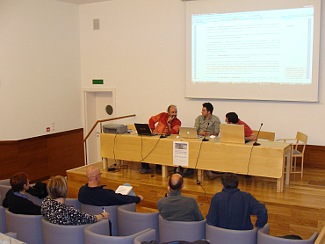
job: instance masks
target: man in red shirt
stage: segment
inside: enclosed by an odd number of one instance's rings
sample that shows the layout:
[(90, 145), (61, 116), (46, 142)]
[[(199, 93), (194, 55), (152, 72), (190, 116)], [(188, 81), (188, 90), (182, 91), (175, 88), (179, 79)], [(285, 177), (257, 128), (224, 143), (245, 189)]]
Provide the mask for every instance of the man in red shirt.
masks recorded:
[[(162, 112), (154, 116), (152, 116), (149, 120), (149, 126), (152, 132), (158, 134), (162, 135), (177, 134), (179, 133), (179, 127), (181, 126), (181, 122), (177, 117), (177, 108), (175, 105), (171, 105), (167, 108), (167, 112)], [(141, 163), (142, 168), (138, 171), (143, 174), (147, 173), (151, 173), (151, 171), (150, 167), (148, 163)]]
[(228, 124), (234, 124), (243, 125), (244, 127), (245, 141), (252, 141), (256, 140), (256, 136), (248, 125), (243, 121), (239, 119), (237, 114), (234, 112), (230, 112), (226, 114), (225, 122)]

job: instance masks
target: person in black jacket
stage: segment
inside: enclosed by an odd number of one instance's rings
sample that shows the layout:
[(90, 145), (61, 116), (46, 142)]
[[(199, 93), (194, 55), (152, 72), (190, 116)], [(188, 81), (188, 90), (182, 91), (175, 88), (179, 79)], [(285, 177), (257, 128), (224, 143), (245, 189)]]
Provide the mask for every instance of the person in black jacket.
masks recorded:
[(99, 168), (95, 166), (88, 166), (86, 173), (88, 179), (88, 183), (81, 187), (78, 194), (78, 199), (81, 203), (91, 205), (100, 206), (121, 205), (131, 203), (138, 203), (143, 200), (143, 196), (141, 195), (136, 196), (132, 190), (128, 195), (124, 195), (117, 193), (111, 189), (104, 188), (105, 185), (100, 185), (101, 177), (101, 173)]
[(26, 193), (30, 186), (29, 183), (29, 178), (27, 173), (23, 172), (19, 172), (11, 177), (10, 182), (12, 189), (11, 189), (7, 192), (4, 200), (3, 201), (3, 207), (8, 208), (10, 212), (17, 214), (35, 215), (39, 215), (41, 214), (40, 207), (32, 202), (28, 197)]

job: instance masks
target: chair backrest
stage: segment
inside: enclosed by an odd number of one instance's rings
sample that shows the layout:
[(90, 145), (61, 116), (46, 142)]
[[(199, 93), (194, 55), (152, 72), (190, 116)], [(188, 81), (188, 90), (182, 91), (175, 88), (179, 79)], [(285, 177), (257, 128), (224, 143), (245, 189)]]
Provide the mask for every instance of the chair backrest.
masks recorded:
[(117, 210), (118, 206), (117, 205), (107, 206), (101, 206), (89, 205), (81, 203), (80, 206), (81, 211), (89, 214), (93, 215), (101, 213), (103, 208), (105, 208), (105, 211), (109, 213), (109, 219), (111, 223), (112, 233), (113, 236), (118, 235), (118, 223), (117, 218), (118, 218), (117, 214)]
[(315, 242), (315, 244), (324, 244), (325, 242), (325, 225), (324, 225)]
[(27, 243), (38, 244), (43, 244), (42, 225), (41, 223), (42, 217), (41, 215), (28, 215), (16, 214), (12, 213), (7, 209), (5, 210), (6, 214), (6, 221), (7, 231), (9, 232), (13, 232), (17, 233), (17, 239), (23, 241)]
[[(73, 206), (75, 208), (79, 210), (81, 210), (81, 204), (78, 200), (77, 198), (66, 198), (65, 201), (65, 205), (69, 206)], [(96, 213), (97, 214), (100, 212)]]
[(0, 233), (0, 243), (5, 244), (5, 243), (10, 244), (8, 243), (13, 244), (26, 244), (26, 243), (16, 239), (15, 236), (16, 233), (15, 233), (9, 232), (11, 233), (4, 233), (6, 234)]
[(206, 225), (206, 239), (212, 244), (216, 243), (231, 244), (253, 244), (257, 243), (257, 229), (255, 228), (251, 230), (233, 230), (216, 227), (217, 226)]
[(148, 231), (144, 233), (139, 235), (135, 238), (133, 243), (136, 244), (140, 244), (145, 241), (147, 242), (154, 241), (159, 241), (156, 238), (156, 231), (153, 229), (149, 229)]
[(42, 228), (43, 230), (43, 234), (44, 244), (51, 244), (66, 243), (70, 244), (77, 243), (83, 244), (84, 242), (84, 228), (89, 225), (59, 225), (50, 223), (49, 221), (44, 218), (41, 221)]
[(85, 228), (84, 232), (85, 240), (85, 244), (104, 244), (108, 243), (121, 244), (133, 244), (134, 239), (138, 236), (150, 230), (151, 229), (147, 229), (129, 236), (110, 236), (109, 229), (109, 225), (107, 220), (103, 220), (96, 223), (90, 225)]
[(274, 141), (275, 139), (275, 132), (264, 131), (260, 131), (259, 134), (257, 130), (253, 130), (255, 136), (256, 134), (256, 137), (258, 133), (258, 139), (266, 140), (270, 141)]
[(308, 136), (307, 135), (303, 133), (298, 131), (296, 135), (296, 145), (294, 145), (294, 149), (296, 149), (297, 150), (300, 144), (301, 146), (302, 144), (302, 150), (299, 150), (303, 153), (302, 154), (304, 153), (308, 138)]
[(6, 221), (6, 216), (5, 211), (6, 209), (2, 206), (0, 206), (0, 231), (1, 233), (5, 233), (7, 232)]
[(5, 198), (6, 194), (8, 191), (9, 190), (11, 189), (10, 180), (11, 179), (3, 179), (5, 180), (0, 180), (0, 196), (1, 194), (0, 204), (2, 207), (3, 199)]
[(206, 221), (207, 220), (197, 221), (171, 221), (165, 220), (160, 214), (159, 217), (159, 241), (162, 242), (166, 242), (178, 240), (189, 241), (194, 241), (202, 239), (205, 239)]
[(316, 232), (307, 240), (298, 240), (286, 239), (273, 236), (270, 236), (269, 233), (269, 226), (267, 223), (264, 227), (258, 230), (257, 239), (257, 243), (260, 244), (304, 244), (313, 244), (315, 241), (318, 235), (318, 233)]
[(155, 229), (156, 233), (156, 239), (160, 238), (159, 237), (158, 218), (159, 214), (158, 212), (154, 213), (142, 213), (130, 211), (122, 208), (118, 208), (118, 222), (119, 236), (129, 236), (146, 229), (149, 228)]

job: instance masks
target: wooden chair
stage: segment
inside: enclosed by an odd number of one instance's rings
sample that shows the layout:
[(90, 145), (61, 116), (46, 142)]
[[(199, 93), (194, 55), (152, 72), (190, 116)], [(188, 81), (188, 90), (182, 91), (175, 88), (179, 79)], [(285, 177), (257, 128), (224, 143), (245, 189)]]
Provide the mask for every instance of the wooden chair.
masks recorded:
[(273, 236), (270, 236), (269, 233), (269, 226), (267, 223), (264, 227), (258, 230), (257, 239), (257, 244), (313, 244), (316, 239), (318, 235), (318, 233), (316, 232), (307, 240), (298, 240), (286, 239)]
[(275, 139), (275, 132), (261, 131), (260, 130), (259, 134), (257, 130), (253, 130), (254, 135), (256, 135), (256, 137), (258, 133), (258, 140), (259, 139), (270, 141), (274, 141)]
[[(296, 135), (296, 138), (289, 138), (279, 139), (276, 141), (281, 141), (289, 143), (292, 142), (292, 152), (290, 161), (291, 163), (290, 164), (291, 166), (290, 173), (297, 173), (301, 174), (301, 179), (303, 176), (303, 169), (304, 157), (305, 149), (307, 142), (308, 137), (307, 135), (303, 133), (298, 131)], [(301, 163), (300, 167), (301, 168), (297, 167), (297, 158), (301, 158)]]
[(325, 225), (324, 225), (320, 233), (315, 241), (315, 243), (313, 244), (324, 244), (325, 242)]

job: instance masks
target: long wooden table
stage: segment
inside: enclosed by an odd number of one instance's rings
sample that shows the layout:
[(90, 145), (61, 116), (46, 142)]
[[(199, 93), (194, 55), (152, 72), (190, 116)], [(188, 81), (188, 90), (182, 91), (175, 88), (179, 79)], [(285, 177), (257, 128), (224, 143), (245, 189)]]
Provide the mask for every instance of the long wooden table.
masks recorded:
[[(166, 166), (175, 166), (173, 163), (173, 141), (187, 141), (189, 144), (189, 149), (188, 168), (195, 168), (199, 170), (199, 179), (203, 181), (202, 170), (212, 170), (222, 172), (232, 172), (238, 174), (275, 178), (277, 179), (277, 192), (283, 192), (284, 180), (285, 162), (287, 168), (290, 169), (290, 165), (291, 143), (260, 141), (261, 146), (253, 146), (253, 143), (241, 144), (220, 143), (218, 139), (211, 139), (202, 143), (202, 139), (185, 139), (179, 138), (175, 135), (172, 135), (167, 138), (161, 138), (158, 136), (144, 136), (125, 134), (109, 134), (103, 133), (100, 135), (101, 145), (101, 155), (103, 159), (103, 168), (107, 170), (108, 159), (132, 161), (137, 162), (145, 162), (153, 164), (159, 164), (163, 166), (162, 171), (164, 176), (166, 176)], [(287, 169), (286, 177), (286, 184), (289, 184), (290, 173)]]

